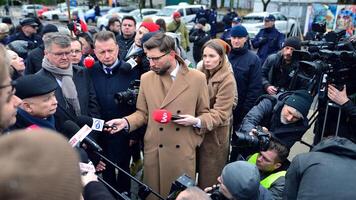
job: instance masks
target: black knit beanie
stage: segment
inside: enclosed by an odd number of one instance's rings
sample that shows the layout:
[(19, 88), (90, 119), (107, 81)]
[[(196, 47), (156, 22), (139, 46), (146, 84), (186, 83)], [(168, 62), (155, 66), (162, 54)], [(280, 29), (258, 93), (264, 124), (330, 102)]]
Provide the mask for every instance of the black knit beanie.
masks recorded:
[(294, 49), (299, 50), (301, 49), (301, 40), (297, 37), (290, 37), (286, 39), (284, 43), (283, 47), (290, 46), (288, 47), (293, 47)]
[(307, 117), (310, 107), (313, 101), (313, 97), (305, 90), (298, 90), (288, 97), (288, 98), (285, 102), (285, 104), (294, 108), (298, 111), (303, 115), (304, 119)]

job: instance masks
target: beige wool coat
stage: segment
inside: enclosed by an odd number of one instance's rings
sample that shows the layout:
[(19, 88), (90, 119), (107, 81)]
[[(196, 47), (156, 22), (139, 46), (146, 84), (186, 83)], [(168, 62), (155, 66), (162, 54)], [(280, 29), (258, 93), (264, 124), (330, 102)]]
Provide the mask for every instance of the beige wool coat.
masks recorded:
[[(180, 64), (180, 69), (174, 82), (168, 74), (160, 76), (151, 71), (146, 73), (141, 76), (141, 83), (137, 103), (137, 111), (126, 118), (130, 126), (130, 132), (147, 123), (147, 129), (144, 138), (144, 182), (154, 190), (165, 197), (168, 195), (172, 182), (185, 173), (195, 180), (196, 160), (196, 148), (201, 144), (205, 130), (211, 128), (211, 124), (209, 114), (209, 101), (208, 90), (205, 75), (197, 70), (188, 68), (180, 57), (176, 57)], [(153, 120), (152, 113), (158, 109), (165, 109), (175, 114), (188, 114), (200, 117), (202, 124), (202, 128), (198, 129), (191, 126), (187, 127), (176, 124), (172, 122), (165, 124), (161, 124)]]
[(205, 137), (202, 144), (199, 149), (199, 174), (198, 185), (203, 189), (211, 186), (217, 183), (217, 179), (226, 163), (228, 158), (230, 129), (232, 121), (232, 110), (237, 104), (237, 88), (235, 79), (229, 61), (225, 58), (225, 63), (218, 69), (212, 73), (199, 66), (199, 70), (203, 71), (207, 76), (210, 105), (210, 116), (212, 121), (213, 129), (205, 134)]

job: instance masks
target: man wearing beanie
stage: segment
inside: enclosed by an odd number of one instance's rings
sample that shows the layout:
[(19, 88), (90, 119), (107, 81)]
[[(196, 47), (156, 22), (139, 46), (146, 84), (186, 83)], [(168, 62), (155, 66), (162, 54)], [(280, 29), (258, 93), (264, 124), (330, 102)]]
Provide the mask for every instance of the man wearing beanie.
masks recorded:
[[(42, 67), (42, 62), (44, 55), (44, 45), (42, 44), (36, 48), (32, 50), (28, 53), (28, 57), (25, 61), (26, 63), (25, 74), (33, 74), (39, 71)], [(42, 30), (42, 41), (46, 34), (54, 32), (58, 32), (58, 28), (54, 25), (52, 24), (48, 24), (44, 26)]]
[(284, 34), (280, 33), (275, 27), (275, 17), (271, 14), (264, 18), (264, 26), (252, 40), (251, 42), (253, 47), (256, 49), (258, 49), (257, 54), (261, 60), (261, 64), (263, 64), (268, 55), (275, 53), (281, 49), (282, 47), (283, 42), (285, 38)]
[(15, 95), (19, 97), (23, 101), (19, 108), (17, 112), (16, 118), (17, 118), (15, 125), (10, 129), (19, 129), (26, 128), (33, 125), (50, 129), (55, 130), (55, 125), (54, 114), (56, 111), (57, 105), (57, 101), (54, 92), (58, 86), (56, 81), (44, 76), (37, 74), (28, 75), (17, 78), (16, 91)]
[[(237, 131), (244, 117), (247, 113), (253, 106), (255, 102), (262, 92), (262, 86), (261, 69), (260, 60), (256, 54), (248, 49), (247, 41), (248, 39), (248, 33), (245, 27), (241, 25), (237, 25), (231, 29), (231, 38), (232, 50), (228, 56), (234, 72), (234, 74), (238, 88), (237, 89), (239, 101), (237, 106), (233, 113), (234, 122), (233, 123), (234, 131)], [(237, 156), (237, 152), (232, 152), (231, 161), (235, 161)]]
[[(259, 125), (267, 128), (276, 139), (284, 145), (290, 148), (294, 145), (294, 143), (300, 140), (308, 128), (308, 120), (307, 116), (311, 105), (313, 101), (313, 97), (305, 90), (298, 90), (282, 93), (275, 96), (265, 95), (260, 98), (258, 104), (252, 108), (244, 118), (239, 131), (243, 133), (248, 134)], [(253, 152), (248, 152), (248, 156)]]
[(177, 11), (173, 13), (173, 21), (167, 25), (167, 32), (171, 32), (179, 34), (181, 34), (181, 45), (184, 49), (186, 51), (190, 51), (188, 50), (189, 46), (189, 36), (188, 31), (186, 27), (186, 25), (181, 19), (181, 14)]
[(305, 87), (300, 82), (292, 81), (297, 77), (294, 77), (295, 72), (299, 66), (298, 60), (292, 59), (293, 51), (301, 49), (301, 40), (297, 37), (289, 37), (284, 42), (282, 50), (276, 53), (269, 56), (268, 57), (262, 67), (262, 81), (263, 87), (265, 92), (270, 95), (274, 95), (281, 91), (287, 91), (291, 90), (302, 89)]
[(260, 185), (260, 177), (259, 172), (256, 166), (245, 161), (236, 161), (231, 163), (230, 163), (225, 166), (220, 177), (218, 177), (218, 181), (221, 185), (220, 184), (219, 192), (226, 198), (232, 200), (272, 200), (271, 193)]

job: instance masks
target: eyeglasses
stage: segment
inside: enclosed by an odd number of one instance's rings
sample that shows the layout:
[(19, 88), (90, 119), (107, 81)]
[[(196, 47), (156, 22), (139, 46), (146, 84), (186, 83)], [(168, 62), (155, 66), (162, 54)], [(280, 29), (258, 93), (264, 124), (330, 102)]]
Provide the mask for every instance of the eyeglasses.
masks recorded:
[(0, 89), (3, 89), (7, 87), (11, 87), (11, 90), (7, 97), (6, 102), (10, 102), (12, 97), (16, 92), (16, 88), (15, 87), (17, 83), (16, 81), (11, 81), (10, 84), (0, 86)]
[(146, 57), (148, 61), (157, 62), (163, 57), (169, 54), (170, 52), (170, 51), (160, 56), (156, 57)]
[(57, 57), (63, 57), (64, 56), (69, 57), (69, 55), (73, 52), (69, 51), (67, 52), (59, 52), (53, 53), (55, 52), (49, 52), (52, 54), (56, 56)]

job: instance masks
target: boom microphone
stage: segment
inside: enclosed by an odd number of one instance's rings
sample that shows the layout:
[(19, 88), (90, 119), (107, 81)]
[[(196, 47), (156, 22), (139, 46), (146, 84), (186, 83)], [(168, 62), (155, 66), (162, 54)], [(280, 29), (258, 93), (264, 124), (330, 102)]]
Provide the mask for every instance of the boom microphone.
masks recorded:
[[(80, 128), (77, 124), (70, 120), (68, 120), (64, 122), (63, 126), (63, 130), (66, 135), (72, 136), (76, 134), (80, 129)], [(85, 137), (82, 142), (82, 143), (86, 144), (88, 148), (93, 150), (96, 151), (101, 152), (102, 150), (102, 148), (91, 139), (89, 137)]]

